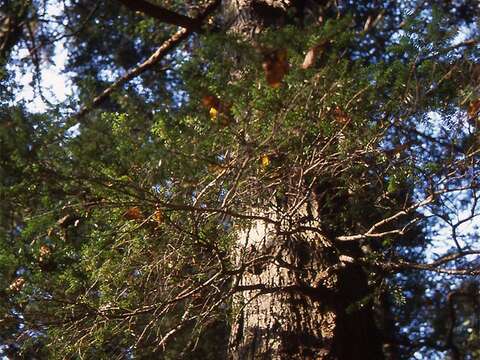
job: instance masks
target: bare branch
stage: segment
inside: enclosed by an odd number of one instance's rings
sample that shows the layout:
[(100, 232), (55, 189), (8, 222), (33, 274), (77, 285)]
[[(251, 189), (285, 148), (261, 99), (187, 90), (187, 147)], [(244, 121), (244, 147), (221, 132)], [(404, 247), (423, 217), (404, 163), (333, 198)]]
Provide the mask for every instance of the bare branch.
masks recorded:
[[(375, 261), (373, 265), (377, 266), (386, 271), (395, 272), (408, 269), (415, 270), (431, 271), (433, 272), (451, 275), (464, 276), (472, 276), (480, 274), (480, 267), (478, 266), (470, 268), (463, 268), (459, 269), (449, 268), (439, 268), (440, 265), (471, 255), (480, 255), (480, 251), (476, 250), (466, 251), (460, 253), (450, 254), (442, 257), (439, 259), (431, 263), (415, 263), (402, 260), (384, 262), (380, 261)], [(361, 263), (368, 265), (370, 261), (366, 260), (361, 260)]]
[(95, 97), (90, 105), (84, 107), (74, 118), (80, 119), (93, 109), (104, 101), (117, 89), (129, 81), (143, 73), (156, 64), (170, 51), (174, 48), (191, 34), (191, 31), (182, 28), (166, 41), (145, 61), (134, 69), (130, 70), (127, 74), (120, 78), (107, 88), (99, 95)]
[(431, 54), (422, 58), (418, 59), (415, 65), (417, 66), (421, 63), (427, 60), (433, 59), (441, 55), (446, 54), (451, 51), (459, 48), (466, 47), (472, 47), (477, 45), (480, 41), (477, 39), (468, 39), (454, 45), (442, 49), (436, 53)]
[[(393, 215), (378, 222), (371, 226), (369, 230), (363, 234), (360, 234), (348, 236), (341, 236), (337, 237), (337, 240), (344, 241), (354, 241), (363, 239), (368, 238), (377, 238), (392, 234), (393, 233), (397, 233), (401, 234), (401, 231), (390, 231), (379, 233), (375, 233), (379, 228), (401, 217), (409, 214), (415, 210), (424, 206), (430, 203), (434, 200), (434, 196), (429, 196), (424, 200), (396, 213)], [(414, 219), (414, 222), (419, 220), (418, 219)]]
[[(82, 119), (86, 114), (104, 101), (117, 89), (129, 81), (147, 71), (161, 60), (167, 54), (194, 32), (196, 28), (182, 28), (174, 34), (166, 41), (145, 61), (136, 67), (127, 72), (127, 74), (121, 77), (99, 95), (93, 99), (92, 103), (82, 108), (66, 125), (67, 128), (71, 127), (78, 121)], [(199, 24), (210, 14), (214, 11), (220, 2), (219, 0), (214, 0), (209, 3), (199, 16), (194, 19)]]

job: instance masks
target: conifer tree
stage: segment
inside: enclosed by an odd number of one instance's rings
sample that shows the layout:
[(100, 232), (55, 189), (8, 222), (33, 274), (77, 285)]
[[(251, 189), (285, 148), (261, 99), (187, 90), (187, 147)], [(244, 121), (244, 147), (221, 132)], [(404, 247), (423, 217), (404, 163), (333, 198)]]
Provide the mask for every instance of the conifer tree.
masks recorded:
[[(13, 358), (317, 359), (389, 359), (430, 358), (473, 359), (478, 356), (480, 332), (478, 280), (480, 255), (477, 239), (479, 81), (479, 7), (475, 1), (442, 2), (410, 1), (168, 1), (18, 0), (0, 6), (0, 293), (0, 354)], [(64, 102), (55, 105), (42, 81), (48, 61), (61, 46), (69, 52), (64, 71), (73, 95)], [(32, 71), (32, 87), (47, 104), (45, 110), (37, 110), (22, 101), (18, 73)]]

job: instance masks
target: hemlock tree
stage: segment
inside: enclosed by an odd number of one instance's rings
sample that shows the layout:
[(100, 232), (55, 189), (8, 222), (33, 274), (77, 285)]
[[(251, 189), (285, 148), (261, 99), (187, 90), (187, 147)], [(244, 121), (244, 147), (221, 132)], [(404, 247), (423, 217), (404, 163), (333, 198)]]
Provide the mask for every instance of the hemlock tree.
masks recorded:
[[(0, 250), (1, 288), (0, 353), (11, 358), (370, 359), (430, 358), (473, 359), (479, 356), (480, 297), (475, 277), (480, 271), (477, 236), (479, 84), (478, 5), (475, 1), (442, 2), (410, 1), (257, 1), (169, 2), (80, 0), (68, 2), (43, 0), (7, 2), (0, 7), (1, 106), (0, 127)], [(69, 50), (64, 71), (72, 83), (73, 96), (61, 104), (52, 104), (42, 77), (49, 59), (60, 46)], [(47, 106), (38, 112), (19, 99), (21, 87), (14, 73), (33, 71), (32, 85)]]

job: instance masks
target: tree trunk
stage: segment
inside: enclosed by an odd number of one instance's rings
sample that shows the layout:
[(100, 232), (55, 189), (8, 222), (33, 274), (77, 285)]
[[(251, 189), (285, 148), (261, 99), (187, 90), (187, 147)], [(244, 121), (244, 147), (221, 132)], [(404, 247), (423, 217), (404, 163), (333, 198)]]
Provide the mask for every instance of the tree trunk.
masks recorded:
[[(339, 252), (330, 240), (316, 232), (307, 232), (279, 235), (278, 230), (271, 224), (256, 221), (247, 229), (241, 231), (238, 243), (238, 254), (239, 264), (251, 264), (242, 275), (235, 287), (236, 293), (233, 302), (234, 315), (229, 346), (229, 359), (382, 359), (382, 341), (375, 326), (366, 274), (360, 266), (339, 261), (339, 255), (345, 252)], [(284, 23), (281, 14), (291, 1), (273, 1), (232, 0), (224, 2), (227, 23), (231, 31), (242, 34), (251, 39), (265, 27)], [(320, 228), (317, 215), (307, 226)], [(306, 209), (299, 211), (299, 218), (306, 215)], [(358, 250), (353, 247), (349, 252)], [(293, 5), (304, 2), (296, 1)]]
[(234, 322), (230, 339), (230, 359), (382, 359), (381, 340), (375, 326), (366, 275), (360, 266), (340, 262), (336, 250), (317, 234), (309, 233), (293, 236), (277, 236), (273, 227), (257, 222), (241, 234), (239, 241), (239, 256), (245, 264), (263, 256), (271, 256), (269, 260), (264, 262), (260, 261), (246, 269), (236, 288), (238, 292), (234, 299)]

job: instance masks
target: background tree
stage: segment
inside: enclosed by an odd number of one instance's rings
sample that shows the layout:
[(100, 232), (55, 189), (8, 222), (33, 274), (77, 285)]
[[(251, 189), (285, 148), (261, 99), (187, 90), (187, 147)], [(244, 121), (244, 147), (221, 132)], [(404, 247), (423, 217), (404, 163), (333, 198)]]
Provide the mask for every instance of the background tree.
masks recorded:
[[(17, 1), (2, 5), (0, 43), (2, 73), (1, 118), (0, 257), (3, 318), (0, 323), (1, 352), (12, 358), (114, 357), (217, 358), (228, 355), (234, 358), (397, 358), (426, 357), (475, 358), (478, 352), (478, 287), (473, 276), (478, 275), (477, 218), (478, 23), (479, 5), (472, 1), (450, 3), (361, 1), (350, 2), (296, 1), (153, 2), (154, 1)], [(36, 113), (15, 99), (20, 89), (13, 75), (21, 69), (35, 72), (33, 85), (42, 96), (42, 70), (59, 42), (70, 51), (65, 69), (76, 88), (71, 100)], [(439, 254), (432, 253), (431, 243), (439, 234), (448, 240)], [(29, 56), (20, 62), (21, 48), (27, 48)], [(63, 9), (53, 16), (53, 6)]]

